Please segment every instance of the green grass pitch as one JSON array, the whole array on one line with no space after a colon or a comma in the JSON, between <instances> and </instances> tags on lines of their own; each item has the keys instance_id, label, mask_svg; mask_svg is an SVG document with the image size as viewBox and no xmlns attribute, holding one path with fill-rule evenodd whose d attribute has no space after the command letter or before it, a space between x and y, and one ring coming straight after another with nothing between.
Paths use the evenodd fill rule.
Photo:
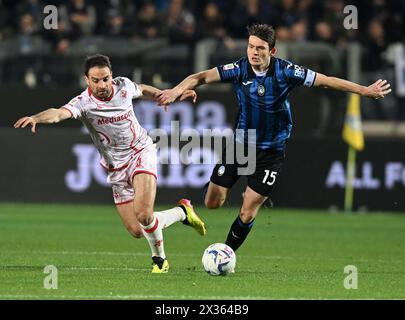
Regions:
<instances>
[{"instance_id":1,"label":"green grass pitch","mask_svg":"<svg viewBox=\"0 0 405 320\"><path fill-rule=\"evenodd\" d=\"M405 299L405 215L384 213L350 215L317 211L262 209L246 242L237 252L236 272L226 277L212 277L202 270L201 257L205 248L212 243L224 241L230 226L237 214L237 208L226 208L210 211L201 207L196 208L208 225L208 234L203 238L190 228L178 223L165 230L165 248L171 267L168 274L150 274L151 261L149 247L144 239L132 239L124 228L113 206L81 205L21 204L0 204L0 299L146 299L150 300L173 299ZM44 289L44 268L48 265L55 265L58 271L58 289ZM344 284L345 277L354 275L343 272L346 265L353 265L357 268L358 289L345 289Z\"/></svg>"}]
</instances>

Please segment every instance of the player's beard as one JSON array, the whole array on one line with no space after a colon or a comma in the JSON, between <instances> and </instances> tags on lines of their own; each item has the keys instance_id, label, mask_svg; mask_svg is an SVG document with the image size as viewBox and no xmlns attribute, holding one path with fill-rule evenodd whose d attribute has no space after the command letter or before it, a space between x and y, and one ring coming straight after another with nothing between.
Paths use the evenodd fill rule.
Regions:
<instances>
[{"instance_id":1,"label":"player's beard","mask_svg":"<svg viewBox=\"0 0 405 320\"><path fill-rule=\"evenodd\" d=\"M109 97L111 93L111 89L106 88L105 90L104 88L104 91L97 90L96 92L96 96L101 99L105 99Z\"/></svg>"}]
</instances>

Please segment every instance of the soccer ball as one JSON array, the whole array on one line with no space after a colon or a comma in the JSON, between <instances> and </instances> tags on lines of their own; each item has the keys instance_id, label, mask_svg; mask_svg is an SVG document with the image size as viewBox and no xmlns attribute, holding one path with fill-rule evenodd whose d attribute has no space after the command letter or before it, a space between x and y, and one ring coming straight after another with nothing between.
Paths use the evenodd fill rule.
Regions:
<instances>
[{"instance_id":1,"label":"soccer ball","mask_svg":"<svg viewBox=\"0 0 405 320\"><path fill-rule=\"evenodd\" d=\"M236 256L232 248L225 244L221 243L214 243L205 249L204 253L202 257L202 262L204 270L209 274L214 276L221 275L226 275L234 271L236 263Z\"/></svg>"}]
</instances>

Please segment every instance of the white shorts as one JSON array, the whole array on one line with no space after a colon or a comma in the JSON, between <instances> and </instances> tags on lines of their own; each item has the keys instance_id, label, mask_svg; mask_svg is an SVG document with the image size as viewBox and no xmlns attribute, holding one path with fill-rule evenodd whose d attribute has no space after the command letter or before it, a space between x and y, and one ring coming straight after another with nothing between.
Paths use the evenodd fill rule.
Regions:
<instances>
[{"instance_id":1,"label":"white shorts","mask_svg":"<svg viewBox=\"0 0 405 320\"><path fill-rule=\"evenodd\" d=\"M113 196L115 204L119 205L131 202L133 200L135 191L132 185L133 178L136 174L145 173L152 175L157 179L157 152L155 144L151 144L133 156L133 157L126 167L119 170L110 172L108 173L107 182L112 185Z\"/></svg>"}]
</instances>

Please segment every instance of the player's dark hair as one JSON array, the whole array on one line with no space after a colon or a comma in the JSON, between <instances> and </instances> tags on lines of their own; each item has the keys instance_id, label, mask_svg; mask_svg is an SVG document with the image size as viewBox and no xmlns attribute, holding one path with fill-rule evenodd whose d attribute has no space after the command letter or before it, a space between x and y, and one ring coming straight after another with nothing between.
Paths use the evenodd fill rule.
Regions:
<instances>
[{"instance_id":1,"label":"player's dark hair","mask_svg":"<svg viewBox=\"0 0 405 320\"><path fill-rule=\"evenodd\" d=\"M247 27L248 32L249 36L255 36L268 43L269 44L269 48L271 49L275 47L276 40L276 36L274 28L272 26L265 24L261 24L257 23Z\"/></svg>"},{"instance_id":2,"label":"player's dark hair","mask_svg":"<svg viewBox=\"0 0 405 320\"><path fill-rule=\"evenodd\" d=\"M96 55L89 56L86 58L85 63L85 75L88 76L88 74L89 70L93 67L101 67L99 68L107 67L111 70L112 70L112 66L109 57L101 54L94 54Z\"/></svg>"}]
</instances>

